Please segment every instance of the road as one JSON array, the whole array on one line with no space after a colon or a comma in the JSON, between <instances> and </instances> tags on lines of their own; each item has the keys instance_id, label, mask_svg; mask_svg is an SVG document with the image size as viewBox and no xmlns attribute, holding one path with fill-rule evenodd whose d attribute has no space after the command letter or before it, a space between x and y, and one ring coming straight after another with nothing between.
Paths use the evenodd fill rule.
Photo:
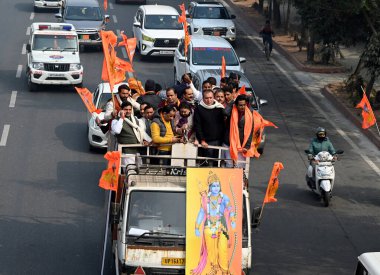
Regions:
<instances>
[{"instance_id":1,"label":"road","mask_svg":"<svg viewBox=\"0 0 380 275\"><path fill-rule=\"evenodd\" d=\"M242 13L236 11L239 37L236 49L239 55L247 58L246 68L247 76L253 83L257 94L270 102L263 109L264 116L277 125L279 129L268 129L268 139L264 155L259 159L252 162L251 182L252 206L259 205L263 197L272 166L275 161L283 162L285 169L281 172L277 203L266 206L261 228L253 233L253 274L353 274L357 255L367 251L380 251L380 242L378 236L380 217L380 157L377 149L321 96L319 89L332 76L317 76L296 71L290 64L275 52L273 58L268 62L260 48L258 36L251 30ZM25 75L26 56L23 50L28 39L27 28L33 22L55 22L54 12L33 13L32 2L24 0L0 1L1 31L4 35L0 57L1 62L0 85L0 186L2 191L0 195L0 274L100 274L105 216L105 194L97 185L100 174L105 165L101 152L89 152L86 136L86 112L83 104L73 90L54 87L47 87L37 92L28 92ZM307 162L304 152L315 128L320 125L325 126L331 139L337 148L346 151L341 161L336 164L336 182L332 207L323 208L317 197L307 190L304 179ZM154 79L164 87L172 84L173 67L171 58L158 58L141 61L136 55L134 66L139 80ZM133 16L137 5L118 5L110 1L108 13L112 16L108 29L123 30L130 36ZM102 53L92 50L80 54L85 71L84 85L93 91L100 81ZM158 3L177 6L181 1L165 0Z\"/></svg>"}]
</instances>

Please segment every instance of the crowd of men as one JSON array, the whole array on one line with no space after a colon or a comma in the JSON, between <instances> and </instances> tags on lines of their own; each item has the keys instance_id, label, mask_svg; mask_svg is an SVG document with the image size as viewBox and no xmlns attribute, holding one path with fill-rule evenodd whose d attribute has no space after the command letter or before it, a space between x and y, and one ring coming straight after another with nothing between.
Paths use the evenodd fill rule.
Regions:
<instances>
[{"instance_id":1,"label":"crowd of men","mask_svg":"<svg viewBox=\"0 0 380 275\"><path fill-rule=\"evenodd\" d=\"M109 140L116 140L120 144L154 145L154 154L159 155L171 155L171 144L183 142L190 142L201 146L199 156L218 158L218 151L209 148L209 146L222 146L231 148L224 151L223 158L227 159L226 166L231 167L247 156L253 156L252 136L253 134L252 101L249 95L239 93L239 78L237 74L232 73L227 77L222 78L218 87L215 77L210 77L202 83L201 92L194 87L190 74L184 74L181 83L165 90L153 80L149 79L145 82L144 93L138 93L133 85L122 84L118 87L118 91L113 100L107 101L104 120L96 119L96 123L100 126L108 123L111 134ZM130 154L138 153L139 148L128 148L123 152Z\"/></svg>"}]
</instances>

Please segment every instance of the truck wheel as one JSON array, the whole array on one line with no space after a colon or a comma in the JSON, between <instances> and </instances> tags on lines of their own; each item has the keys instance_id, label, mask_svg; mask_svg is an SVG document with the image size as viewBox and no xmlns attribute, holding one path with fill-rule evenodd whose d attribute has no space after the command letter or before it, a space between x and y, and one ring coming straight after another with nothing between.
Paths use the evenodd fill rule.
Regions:
<instances>
[{"instance_id":1,"label":"truck wheel","mask_svg":"<svg viewBox=\"0 0 380 275\"><path fill-rule=\"evenodd\" d=\"M31 79L31 75L29 73L28 80L28 87L30 92L36 91L37 89L37 84L33 83Z\"/></svg>"}]
</instances>

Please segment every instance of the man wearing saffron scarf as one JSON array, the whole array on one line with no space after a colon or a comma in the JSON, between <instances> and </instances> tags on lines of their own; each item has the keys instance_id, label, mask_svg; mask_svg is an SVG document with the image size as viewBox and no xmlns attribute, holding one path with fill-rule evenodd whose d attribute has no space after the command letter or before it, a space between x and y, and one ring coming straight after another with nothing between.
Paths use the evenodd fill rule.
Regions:
<instances>
[{"instance_id":1,"label":"man wearing saffron scarf","mask_svg":"<svg viewBox=\"0 0 380 275\"><path fill-rule=\"evenodd\" d=\"M224 142L223 146L230 147L229 151L225 151L224 158L226 158L226 167L233 167L234 165L240 168L244 168L246 164L237 162L240 161L245 161L246 157L254 157L254 147L252 141L253 129L253 116L251 111L248 106L249 106L249 98L245 95L239 95L236 99L232 108L230 116L227 120L227 125L226 126L227 130L225 135Z\"/></svg>"}]
</instances>

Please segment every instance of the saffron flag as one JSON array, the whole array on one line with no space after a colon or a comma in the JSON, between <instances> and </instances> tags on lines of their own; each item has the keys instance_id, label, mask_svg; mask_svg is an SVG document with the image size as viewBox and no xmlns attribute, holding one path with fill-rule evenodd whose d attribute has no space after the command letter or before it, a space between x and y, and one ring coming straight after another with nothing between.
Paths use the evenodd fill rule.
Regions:
<instances>
[{"instance_id":1,"label":"saffron flag","mask_svg":"<svg viewBox=\"0 0 380 275\"><path fill-rule=\"evenodd\" d=\"M101 177L99 181L99 187L104 188L102 189L117 191L118 187L118 178L120 166L121 155L119 151L112 151L105 153L104 158L108 160L108 164L107 169L103 171Z\"/></svg>"},{"instance_id":2,"label":"saffron flag","mask_svg":"<svg viewBox=\"0 0 380 275\"><path fill-rule=\"evenodd\" d=\"M81 98L87 109L90 113L91 114L94 112L98 113L98 114L103 111L102 110L96 108L93 102L93 94L86 88L82 88L74 87Z\"/></svg>"},{"instance_id":3,"label":"saffron flag","mask_svg":"<svg viewBox=\"0 0 380 275\"><path fill-rule=\"evenodd\" d=\"M245 96L246 94L246 88L244 84L239 90L238 93L240 95L244 94Z\"/></svg>"},{"instance_id":4,"label":"saffron flag","mask_svg":"<svg viewBox=\"0 0 380 275\"><path fill-rule=\"evenodd\" d=\"M108 7L108 0L104 0L104 10L107 11Z\"/></svg>"},{"instance_id":5,"label":"saffron flag","mask_svg":"<svg viewBox=\"0 0 380 275\"><path fill-rule=\"evenodd\" d=\"M275 197L276 193L278 189L279 183L278 177L281 170L284 168L282 163L280 162L275 162L273 167L270 179L268 183L268 188L267 186L266 194L264 199L264 203L268 203L275 202L278 200Z\"/></svg>"},{"instance_id":6,"label":"saffron flag","mask_svg":"<svg viewBox=\"0 0 380 275\"><path fill-rule=\"evenodd\" d=\"M255 157L257 157L257 159L260 155L257 151L257 149L259 146L261 142L264 128L267 127L273 127L278 128L275 124L269 121L264 119L255 109L253 112L254 128L253 137L253 141L255 145L256 150L255 151Z\"/></svg>"},{"instance_id":7,"label":"saffron flag","mask_svg":"<svg viewBox=\"0 0 380 275\"><path fill-rule=\"evenodd\" d=\"M222 56L222 61L221 74L221 78L224 78L226 74L226 64L224 56Z\"/></svg>"},{"instance_id":8,"label":"saffron flag","mask_svg":"<svg viewBox=\"0 0 380 275\"><path fill-rule=\"evenodd\" d=\"M188 50L188 45L190 44L191 38L189 34L188 25L186 18L186 12L184 3L180 5L179 5L181 12L181 14L178 19L178 22L183 24L184 31L185 35L184 36L184 51L186 57Z\"/></svg>"},{"instance_id":9,"label":"saffron flag","mask_svg":"<svg viewBox=\"0 0 380 275\"><path fill-rule=\"evenodd\" d=\"M123 40L122 42L119 42L118 46L124 46L126 50L128 57L130 63L132 64L133 62L133 58L135 53L135 49L137 44L136 38L128 38L122 31L121 35Z\"/></svg>"},{"instance_id":10,"label":"saffron flag","mask_svg":"<svg viewBox=\"0 0 380 275\"><path fill-rule=\"evenodd\" d=\"M363 119L362 124L362 128L365 129L366 129L372 126L376 123L376 119L375 116L365 92L363 90L363 97L359 104L357 104L356 108L360 108L362 109L362 113L361 114Z\"/></svg>"}]
</instances>

